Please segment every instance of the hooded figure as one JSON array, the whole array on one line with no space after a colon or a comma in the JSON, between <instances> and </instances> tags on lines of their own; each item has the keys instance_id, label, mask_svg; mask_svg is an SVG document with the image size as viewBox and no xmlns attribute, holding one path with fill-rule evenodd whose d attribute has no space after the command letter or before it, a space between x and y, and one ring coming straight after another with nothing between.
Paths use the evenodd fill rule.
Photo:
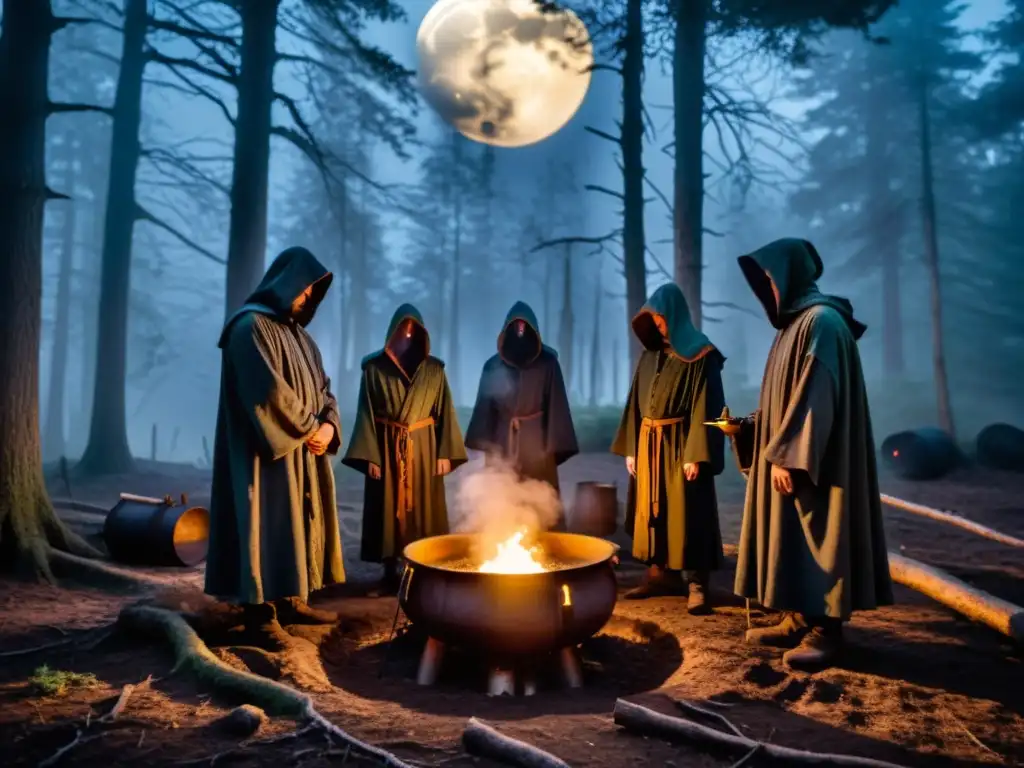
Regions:
<instances>
[{"instance_id":1,"label":"hooded figure","mask_svg":"<svg viewBox=\"0 0 1024 768\"><path fill-rule=\"evenodd\" d=\"M633 378L623 416L610 451L626 458L630 479L627 501L626 531L633 537L633 556L649 566L645 583L625 596L634 599L682 592L684 570L690 583L688 607L693 614L708 613L707 588L710 571L721 568L723 556L714 479L724 468L724 438L720 432L702 423L718 416L725 404L721 375L725 358L693 324L683 292L674 283L659 287L632 321L633 331L644 347Z\"/></svg>"},{"instance_id":2,"label":"hooded figure","mask_svg":"<svg viewBox=\"0 0 1024 768\"><path fill-rule=\"evenodd\" d=\"M364 358L355 425L343 463L365 474L361 558L369 562L382 562L385 566L383 592L394 593L397 589L397 559L406 545L425 537L445 534L449 532L445 493L444 476L468 460L442 360L430 355L430 338L418 309L405 303L395 311L388 328L384 348Z\"/></svg>"},{"instance_id":3,"label":"hooded figure","mask_svg":"<svg viewBox=\"0 0 1024 768\"><path fill-rule=\"evenodd\" d=\"M512 464L521 476L546 482L558 490L558 466L579 452L562 373L556 352L542 343L535 314L525 302L517 302L507 314L497 341L498 352L485 363L473 412L466 434L467 447L501 457Z\"/></svg>"},{"instance_id":4,"label":"hooded figure","mask_svg":"<svg viewBox=\"0 0 1024 768\"><path fill-rule=\"evenodd\" d=\"M893 603L870 417L857 342L867 328L856 320L848 300L819 293L816 283L824 268L814 245L804 240L783 238L739 259L740 268L777 331L765 368L757 412L746 419L733 444L740 468L748 477L735 586L735 593L786 613L778 626L747 631L749 642L796 648L783 657L792 667L829 665L841 649L842 625L853 612Z\"/></svg>"},{"instance_id":5,"label":"hooded figure","mask_svg":"<svg viewBox=\"0 0 1024 768\"><path fill-rule=\"evenodd\" d=\"M305 248L290 248L277 256L254 293L225 323L219 342L222 353L221 386L214 447L209 549L205 579L206 593L243 604L248 643L279 650L288 640L280 624L334 623L336 615L310 608L306 603L310 593L328 585L345 581L331 457L339 451L341 435L337 404L314 340L305 329L332 283L332 275Z\"/></svg>"}]
</instances>

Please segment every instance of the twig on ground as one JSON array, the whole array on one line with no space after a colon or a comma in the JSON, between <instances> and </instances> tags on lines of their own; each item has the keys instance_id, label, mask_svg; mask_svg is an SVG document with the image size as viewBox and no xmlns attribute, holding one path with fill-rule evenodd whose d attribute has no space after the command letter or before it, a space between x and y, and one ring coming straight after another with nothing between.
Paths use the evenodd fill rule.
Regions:
<instances>
[{"instance_id":1,"label":"twig on ground","mask_svg":"<svg viewBox=\"0 0 1024 768\"><path fill-rule=\"evenodd\" d=\"M0 652L0 658L8 658L32 654L69 645L74 642L74 638L66 638L59 640L28 648L2 652Z\"/></svg>"},{"instance_id":2,"label":"twig on ground","mask_svg":"<svg viewBox=\"0 0 1024 768\"><path fill-rule=\"evenodd\" d=\"M677 706L684 710L699 714L707 717L720 723L742 739L746 737L728 718L721 714L707 709L696 704L683 699L674 700Z\"/></svg>"},{"instance_id":3,"label":"twig on ground","mask_svg":"<svg viewBox=\"0 0 1024 768\"><path fill-rule=\"evenodd\" d=\"M138 689L148 688L152 681L151 675L137 685L129 684L124 685L117 700L111 710L106 714L99 718L99 722L113 722L122 714L133 692Z\"/></svg>"},{"instance_id":4,"label":"twig on ground","mask_svg":"<svg viewBox=\"0 0 1024 768\"><path fill-rule=\"evenodd\" d=\"M49 768L57 763L69 752L76 747L105 736L107 732L101 732L92 734L87 736L83 735L83 731L79 728L74 739L66 745L60 748L50 757L39 763L39 768Z\"/></svg>"},{"instance_id":5,"label":"twig on ground","mask_svg":"<svg viewBox=\"0 0 1024 768\"><path fill-rule=\"evenodd\" d=\"M493 759L520 768L569 768L568 764L559 758L525 742L502 734L495 729L475 718L470 718L462 736L463 745L471 755Z\"/></svg>"},{"instance_id":6,"label":"twig on ground","mask_svg":"<svg viewBox=\"0 0 1024 768\"><path fill-rule=\"evenodd\" d=\"M762 748L762 744L757 744L752 748L739 760L730 767L732 768L740 768L751 760Z\"/></svg>"},{"instance_id":7,"label":"twig on ground","mask_svg":"<svg viewBox=\"0 0 1024 768\"><path fill-rule=\"evenodd\" d=\"M66 637L69 633L61 627L54 625L46 624L41 626L45 627L43 628L51 629L59 633L62 637Z\"/></svg>"},{"instance_id":8,"label":"twig on ground","mask_svg":"<svg viewBox=\"0 0 1024 768\"><path fill-rule=\"evenodd\" d=\"M146 730L141 730L139 738L136 745L136 749L140 749L144 742L146 734Z\"/></svg>"},{"instance_id":9,"label":"twig on ground","mask_svg":"<svg viewBox=\"0 0 1024 768\"><path fill-rule=\"evenodd\" d=\"M748 754L756 747L769 758L790 763L841 766L849 766L853 768L902 768L894 763L846 755L817 753L760 742L746 737L723 732L682 718L663 714L639 705L619 699L615 703L613 717L615 723L629 731L643 735L740 752Z\"/></svg>"},{"instance_id":10,"label":"twig on ground","mask_svg":"<svg viewBox=\"0 0 1024 768\"><path fill-rule=\"evenodd\" d=\"M960 730L962 730L971 742L984 751L1005 761L1005 757L982 742L954 713L944 707L944 711Z\"/></svg>"}]
</instances>

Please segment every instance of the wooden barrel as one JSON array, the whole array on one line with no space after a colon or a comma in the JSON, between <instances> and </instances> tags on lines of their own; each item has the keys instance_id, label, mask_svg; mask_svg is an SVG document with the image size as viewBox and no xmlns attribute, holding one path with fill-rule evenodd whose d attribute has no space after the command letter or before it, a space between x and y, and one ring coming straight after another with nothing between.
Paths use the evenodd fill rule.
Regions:
<instances>
[{"instance_id":1,"label":"wooden barrel","mask_svg":"<svg viewBox=\"0 0 1024 768\"><path fill-rule=\"evenodd\" d=\"M171 501L132 496L124 494L117 505L107 514L103 531L104 540L111 558L121 563L150 566L194 566L204 561L207 555L209 534L209 514L206 508L175 505Z\"/></svg>"},{"instance_id":2,"label":"wooden barrel","mask_svg":"<svg viewBox=\"0 0 1024 768\"><path fill-rule=\"evenodd\" d=\"M942 430L930 427L896 433L886 438L881 447L883 461L894 473L903 478L911 480L931 480L940 478L947 474L960 464L962 459L961 452L949 435Z\"/></svg>"},{"instance_id":3,"label":"wooden barrel","mask_svg":"<svg viewBox=\"0 0 1024 768\"><path fill-rule=\"evenodd\" d=\"M979 434L976 441L977 461L983 466L996 469L1020 472L1024 472L1024 430L1005 423L997 423L985 427Z\"/></svg>"},{"instance_id":4,"label":"wooden barrel","mask_svg":"<svg viewBox=\"0 0 1024 768\"><path fill-rule=\"evenodd\" d=\"M617 489L614 484L587 481L578 483L573 507L568 526L570 532L600 537L612 536L617 529L618 506Z\"/></svg>"}]
</instances>

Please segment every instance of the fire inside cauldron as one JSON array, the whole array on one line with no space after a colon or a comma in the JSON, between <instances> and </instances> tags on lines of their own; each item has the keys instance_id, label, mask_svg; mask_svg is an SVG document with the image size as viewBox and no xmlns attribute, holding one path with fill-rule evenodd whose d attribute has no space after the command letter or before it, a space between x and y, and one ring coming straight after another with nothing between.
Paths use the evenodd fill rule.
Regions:
<instances>
[{"instance_id":1,"label":"fire inside cauldron","mask_svg":"<svg viewBox=\"0 0 1024 768\"><path fill-rule=\"evenodd\" d=\"M619 547L603 539L575 534L546 532L531 537L525 529L490 548L480 535L460 534L431 537L408 545L403 552L408 565L398 599L406 615L430 637L417 676L421 685L435 682L445 645L456 645L483 651L492 665L490 693L514 692L516 672L524 673L523 692L534 692L529 671L544 657L558 652L568 684L574 688L581 683L576 647L601 629L614 611L617 593L612 561ZM481 553L493 549L490 556Z\"/></svg>"}]
</instances>

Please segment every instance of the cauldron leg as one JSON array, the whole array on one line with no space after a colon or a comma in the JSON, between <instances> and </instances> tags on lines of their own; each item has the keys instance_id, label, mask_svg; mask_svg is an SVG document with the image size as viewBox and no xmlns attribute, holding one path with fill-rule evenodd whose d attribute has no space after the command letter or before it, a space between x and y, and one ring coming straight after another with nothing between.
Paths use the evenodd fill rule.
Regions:
<instances>
[{"instance_id":1,"label":"cauldron leg","mask_svg":"<svg viewBox=\"0 0 1024 768\"><path fill-rule=\"evenodd\" d=\"M578 656L575 648L571 647L565 647L560 652L560 661L562 670L566 685L570 688L578 688L582 687L582 672Z\"/></svg>"},{"instance_id":2,"label":"cauldron leg","mask_svg":"<svg viewBox=\"0 0 1024 768\"><path fill-rule=\"evenodd\" d=\"M526 696L532 696L536 694L537 688L536 675L532 669L523 670L521 677L522 681L523 695Z\"/></svg>"},{"instance_id":3,"label":"cauldron leg","mask_svg":"<svg viewBox=\"0 0 1024 768\"><path fill-rule=\"evenodd\" d=\"M489 674L488 685L488 696L499 696L505 694L515 696L515 675L513 670L492 668Z\"/></svg>"},{"instance_id":4,"label":"cauldron leg","mask_svg":"<svg viewBox=\"0 0 1024 768\"><path fill-rule=\"evenodd\" d=\"M434 685L438 678L444 653L444 645L439 641L433 638L428 638L419 665L417 677L417 683L422 686Z\"/></svg>"}]
</instances>

